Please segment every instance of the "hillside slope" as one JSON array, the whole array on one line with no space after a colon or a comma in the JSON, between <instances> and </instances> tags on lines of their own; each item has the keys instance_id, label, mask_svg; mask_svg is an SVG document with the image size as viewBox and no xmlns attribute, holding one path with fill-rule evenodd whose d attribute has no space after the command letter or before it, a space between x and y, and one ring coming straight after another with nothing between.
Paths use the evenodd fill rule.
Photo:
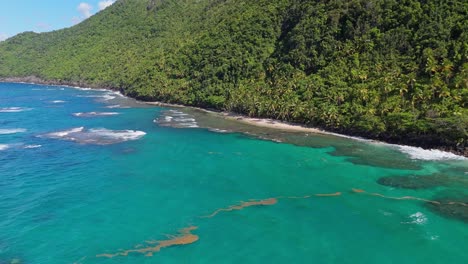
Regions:
<instances>
[{"instance_id":1,"label":"hillside slope","mask_svg":"<svg viewBox=\"0 0 468 264\"><path fill-rule=\"evenodd\" d=\"M256 1L236 0L119 0L115 4L76 26L53 32L38 34L30 32L22 33L0 44L0 77L18 77L35 76L47 81L116 88L131 96L146 100L155 100L232 111L252 116L267 117L322 127L333 131L419 146L445 148L467 155L468 117L468 2L461 0L446 1L432 0L260 0Z\"/></svg>"}]
</instances>

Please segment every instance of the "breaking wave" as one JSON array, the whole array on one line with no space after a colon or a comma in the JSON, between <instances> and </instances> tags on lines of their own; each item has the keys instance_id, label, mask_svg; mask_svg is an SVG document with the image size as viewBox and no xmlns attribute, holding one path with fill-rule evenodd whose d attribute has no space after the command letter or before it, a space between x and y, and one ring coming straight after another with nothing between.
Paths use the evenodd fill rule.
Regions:
<instances>
[{"instance_id":1,"label":"breaking wave","mask_svg":"<svg viewBox=\"0 0 468 264\"><path fill-rule=\"evenodd\" d=\"M153 121L161 126L163 126L181 128L197 128L199 127L194 117L186 113L176 110L166 110L168 111L164 111L162 115L158 118Z\"/></svg>"},{"instance_id":2,"label":"breaking wave","mask_svg":"<svg viewBox=\"0 0 468 264\"><path fill-rule=\"evenodd\" d=\"M417 147L406 146L402 145L396 145L395 147L402 152L408 155L411 159L420 160L463 160L467 159L465 157L456 155L452 153L434 149L428 150Z\"/></svg>"},{"instance_id":3,"label":"breaking wave","mask_svg":"<svg viewBox=\"0 0 468 264\"><path fill-rule=\"evenodd\" d=\"M128 106L122 106L118 104L116 105L111 105L105 107L109 109L124 108L131 108Z\"/></svg>"},{"instance_id":4,"label":"breaking wave","mask_svg":"<svg viewBox=\"0 0 468 264\"><path fill-rule=\"evenodd\" d=\"M101 100L108 101L116 98L117 97L110 94L106 94L100 97Z\"/></svg>"},{"instance_id":5,"label":"breaking wave","mask_svg":"<svg viewBox=\"0 0 468 264\"><path fill-rule=\"evenodd\" d=\"M50 133L43 135L42 137L50 138L55 139L66 140L76 142L82 144L105 145L115 144L127 141L133 140L137 140L147 134L143 131L129 130L111 130L103 128L91 129L86 129L82 127L72 129Z\"/></svg>"},{"instance_id":6,"label":"breaking wave","mask_svg":"<svg viewBox=\"0 0 468 264\"><path fill-rule=\"evenodd\" d=\"M33 149L40 148L43 146L41 145L27 145L23 147L25 148L23 149Z\"/></svg>"},{"instance_id":7,"label":"breaking wave","mask_svg":"<svg viewBox=\"0 0 468 264\"><path fill-rule=\"evenodd\" d=\"M0 151L2 151L8 149L10 146L6 144L0 144Z\"/></svg>"},{"instance_id":8,"label":"breaking wave","mask_svg":"<svg viewBox=\"0 0 468 264\"><path fill-rule=\"evenodd\" d=\"M101 94L85 95L77 95L77 97L90 98L96 98L97 100L105 102L108 101L115 99L118 97L125 97L120 92L104 90L102 90L107 92ZM95 90L97 91L103 91L101 90ZM92 89L94 90L96 89Z\"/></svg>"},{"instance_id":9,"label":"breaking wave","mask_svg":"<svg viewBox=\"0 0 468 264\"><path fill-rule=\"evenodd\" d=\"M71 88L83 91L109 91L106 89L90 88L80 87L74 86L70 86L70 88Z\"/></svg>"}]
</instances>

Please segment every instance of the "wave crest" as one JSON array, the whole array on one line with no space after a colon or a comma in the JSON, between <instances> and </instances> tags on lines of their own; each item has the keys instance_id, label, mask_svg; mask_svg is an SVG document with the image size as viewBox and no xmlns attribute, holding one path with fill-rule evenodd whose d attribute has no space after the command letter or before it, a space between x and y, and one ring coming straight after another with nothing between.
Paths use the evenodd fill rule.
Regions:
<instances>
[{"instance_id":1,"label":"wave crest","mask_svg":"<svg viewBox=\"0 0 468 264\"><path fill-rule=\"evenodd\" d=\"M2 151L8 149L10 146L6 144L0 144L0 151Z\"/></svg>"},{"instance_id":2,"label":"wave crest","mask_svg":"<svg viewBox=\"0 0 468 264\"><path fill-rule=\"evenodd\" d=\"M41 145L27 145L23 147L25 148L23 149L33 149L40 148L43 146Z\"/></svg>"},{"instance_id":3,"label":"wave crest","mask_svg":"<svg viewBox=\"0 0 468 264\"><path fill-rule=\"evenodd\" d=\"M452 153L434 149L428 150L422 148L416 147L407 146L401 145L399 145L395 147L400 150L402 152L408 155L411 159L420 160L463 160L467 159L465 157L456 155Z\"/></svg>"},{"instance_id":4,"label":"wave crest","mask_svg":"<svg viewBox=\"0 0 468 264\"><path fill-rule=\"evenodd\" d=\"M93 117L106 116L110 116L119 115L119 113L115 112L80 112L76 113L73 113L73 116L80 117Z\"/></svg>"},{"instance_id":5,"label":"wave crest","mask_svg":"<svg viewBox=\"0 0 468 264\"><path fill-rule=\"evenodd\" d=\"M5 108L0 108L0 113L14 113L28 111L32 110L32 108L18 107L3 107Z\"/></svg>"},{"instance_id":6,"label":"wave crest","mask_svg":"<svg viewBox=\"0 0 468 264\"><path fill-rule=\"evenodd\" d=\"M199 126L194 117L186 113L176 110L167 110L169 111L164 111L162 115L158 118L153 121L161 126L180 128L198 128Z\"/></svg>"},{"instance_id":7,"label":"wave crest","mask_svg":"<svg viewBox=\"0 0 468 264\"><path fill-rule=\"evenodd\" d=\"M23 133L27 131L26 129L20 128L15 128L13 129L0 129L0 135L14 134L19 133Z\"/></svg>"},{"instance_id":8,"label":"wave crest","mask_svg":"<svg viewBox=\"0 0 468 264\"><path fill-rule=\"evenodd\" d=\"M50 133L43 135L44 137L56 139L65 140L76 142L82 144L107 145L119 143L133 140L137 140L147 134L143 131L129 130L111 130L103 128L90 129L86 129L82 127L72 129Z\"/></svg>"}]
</instances>

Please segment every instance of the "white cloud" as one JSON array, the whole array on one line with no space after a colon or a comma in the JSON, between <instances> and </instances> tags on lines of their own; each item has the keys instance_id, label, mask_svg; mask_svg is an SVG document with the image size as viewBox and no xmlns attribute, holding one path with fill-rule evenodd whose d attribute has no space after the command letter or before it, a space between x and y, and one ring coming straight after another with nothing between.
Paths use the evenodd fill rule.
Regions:
<instances>
[{"instance_id":1,"label":"white cloud","mask_svg":"<svg viewBox=\"0 0 468 264\"><path fill-rule=\"evenodd\" d=\"M99 9L100 10L102 10L108 7L114 3L116 1L114 0L103 0L105 1L101 1L98 3Z\"/></svg>"},{"instance_id":2,"label":"white cloud","mask_svg":"<svg viewBox=\"0 0 468 264\"><path fill-rule=\"evenodd\" d=\"M8 37L8 35L4 33L0 33L0 42L6 40Z\"/></svg>"},{"instance_id":3,"label":"white cloud","mask_svg":"<svg viewBox=\"0 0 468 264\"><path fill-rule=\"evenodd\" d=\"M78 5L77 10L81 13L84 18L89 18L92 14L91 12L93 8L90 4L83 2Z\"/></svg>"}]
</instances>

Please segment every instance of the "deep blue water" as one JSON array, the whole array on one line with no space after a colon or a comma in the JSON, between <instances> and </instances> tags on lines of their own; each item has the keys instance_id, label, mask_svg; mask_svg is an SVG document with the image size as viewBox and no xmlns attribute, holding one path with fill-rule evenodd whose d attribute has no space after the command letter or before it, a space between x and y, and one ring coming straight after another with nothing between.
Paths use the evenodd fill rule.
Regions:
<instances>
[{"instance_id":1,"label":"deep blue water","mask_svg":"<svg viewBox=\"0 0 468 264\"><path fill-rule=\"evenodd\" d=\"M172 109L148 106L107 91L83 90L64 87L23 84L0 83L0 263L310 263L468 263L467 241L468 161L449 154L324 135L316 135L273 131L222 120L186 109ZM198 227L188 233L178 231L188 227ZM397 180L382 185L384 177ZM281 139L282 143L256 137ZM206 217L221 208L225 208L212 217ZM443 199L442 204L430 203Z\"/></svg>"}]
</instances>

